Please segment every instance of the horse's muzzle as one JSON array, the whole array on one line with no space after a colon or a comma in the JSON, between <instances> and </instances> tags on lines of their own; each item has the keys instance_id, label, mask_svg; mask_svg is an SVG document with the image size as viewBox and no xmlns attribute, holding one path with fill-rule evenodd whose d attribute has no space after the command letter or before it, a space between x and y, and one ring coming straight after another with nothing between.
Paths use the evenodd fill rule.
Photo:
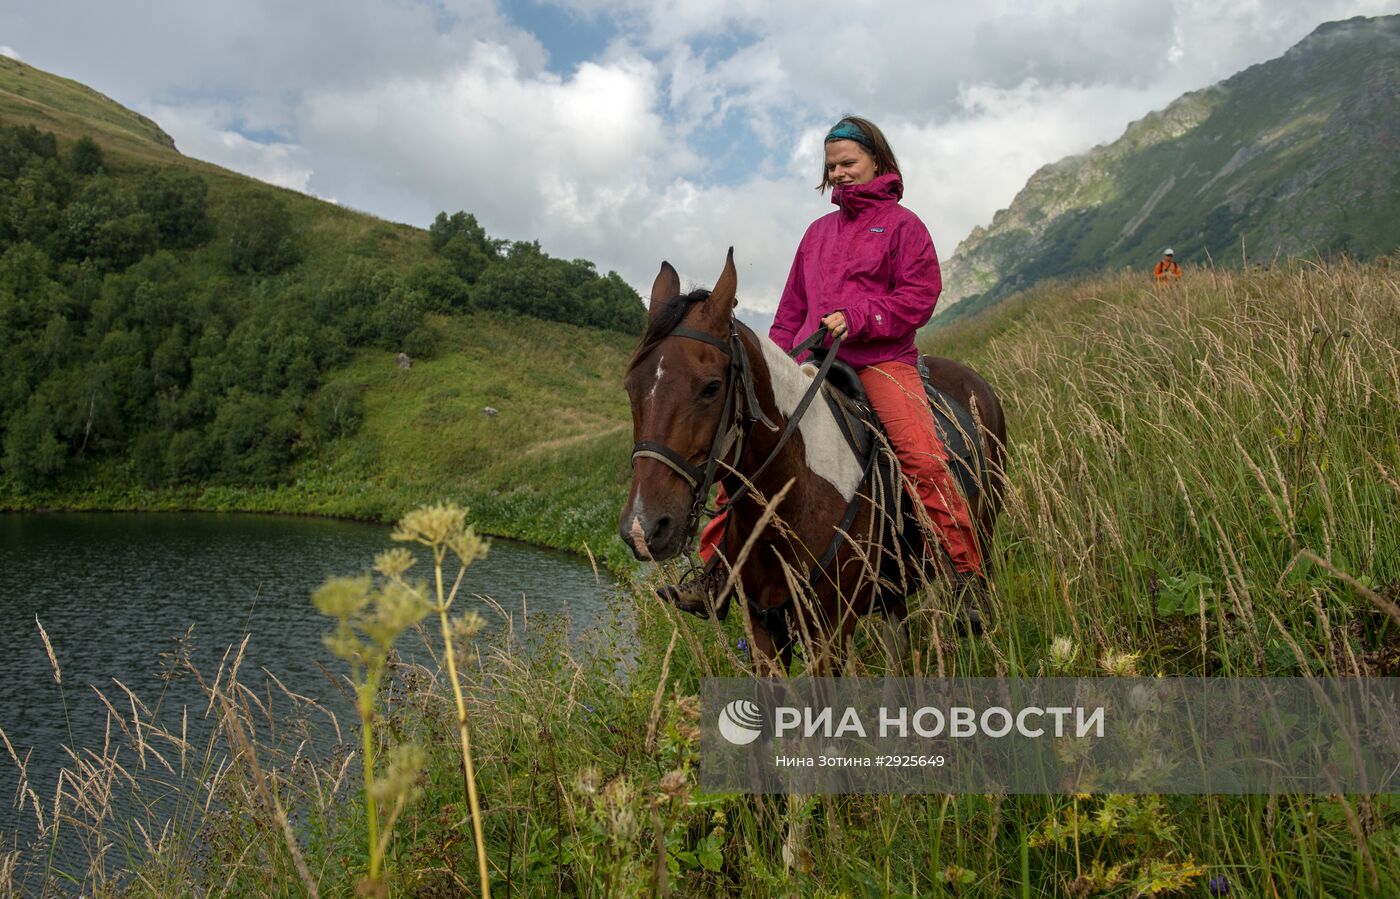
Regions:
<instances>
[{"instance_id":1,"label":"horse's muzzle","mask_svg":"<svg viewBox=\"0 0 1400 899\"><path fill-rule=\"evenodd\" d=\"M671 515L647 516L629 506L620 522L619 534L638 560L665 561L678 555L685 546L684 520Z\"/></svg>"}]
</instances>

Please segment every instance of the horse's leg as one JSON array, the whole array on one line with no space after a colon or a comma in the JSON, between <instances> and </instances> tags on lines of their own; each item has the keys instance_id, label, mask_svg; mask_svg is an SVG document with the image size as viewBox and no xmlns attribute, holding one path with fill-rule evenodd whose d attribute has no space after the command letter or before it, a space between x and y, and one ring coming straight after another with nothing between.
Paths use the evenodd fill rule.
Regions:
<instances>
[{"instance_id":1,"label":"horse's leg","mask_svg":"<svg viewBox=\"0 0 1400 899\"><path fill-rule=\"evenodd\" d=\"M785 632L778 635L772 634L763 621L751 618L754 641L752 656L755 676L762 678L784 676L790 668L791 656L790 640Z\"/></svg>"}]
</instances>

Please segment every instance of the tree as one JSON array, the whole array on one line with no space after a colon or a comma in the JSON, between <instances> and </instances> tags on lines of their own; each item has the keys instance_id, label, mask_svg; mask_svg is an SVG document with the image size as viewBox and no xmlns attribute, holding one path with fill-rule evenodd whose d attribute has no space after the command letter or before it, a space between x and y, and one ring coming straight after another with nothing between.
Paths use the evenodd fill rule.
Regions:
<instances>
[{"instance_id":1,"label":"tree","mask_svg":"<svg viewBox=\"0 0 1400 899\"><path fill-rule=\"evenodd\" d=\"M310 416L315 436L319 441L327 441L353 434L359 427L364 417L364 403L361 389L354 384L339 382L323 386L311 401Z\"/></svg>"},{"instance_id":2,"label":"tree","mask_svg":"<svg viewBox=\"0 0 1400 899\"><path fill-rule=\"evenodd\" d=\"M0 126L0 178L13 178L34 159L56 159L58 154L56 136L50 132L42 132L33 126Z\"/></svg>"},{"instance_id":3,"label":"tree","mask_svg":"<svg viewBox=\"0 0 1400 899\"><path fill-rule=\"evenodd\" d=\"M219 459L221 474L229 480L247 483L273 483L284 477L287 464L291 461L293 443L297 435L296 420L290 409L275 398L253 394L235 387L220 405L214 421L209 427L208 433Z\"/></svg>"},{"instance_id":4,"label":"tree","mask_svg":"<svg viewBox=\"0 0 1400 899\"><path fill-rule=\"evenodd\" d=\"M32 483L51 477L63 469L67 461L68 449L57 437L52 410L35 397L23 412L11 419L4 442L3 467L7 474L19 480Z\"/></svg>"},{"instance_id":5,"label":"tree","mask_svg":"<svg viewBox=\"0 0 1400 899\"><path fill-rule=\"evenodd\" d=\"M103 162L103 154L99 145L88 136L83 136L76 141L72 148L69 163L73 171L81 175L90 175L95 174L102 170Z\"/></svg>"},{"instance_id":6,"label":"tree","mask_svg":"<svg viewBox=\"0 0 1400 899\"><path fill-rule=\"evenodd\" d=\"M174 248L189 248L197 246L208 240L212 232L207 212L208 187L203 178L197 174L172 168L163 168L143 178L136 189L139 208L153 219L162 246Z\"/></svg>"},{"instance_id":7,"label":"tree","mask_svg":"<svg viewBox=\"0 0 1400 899\"><path fill-rule=\"evenodd\" d=\"M227 251L230 268L236 273L269 275L282 271L299 261L301 254L294 238L290 213L280 199L261 193L247 193L234 200L228 215Z\"/></svg>"},{"instance_id":8,"label":"tree","mask_svg":"<svg viewBox=\"0 0 1400 899\"><path fill-rule=\"evenodd\" d=\"M122 270L156 248L156 228L150 216L140 211L129 191L111 179L97 175L85 185L75 200L64 209L59 242L66 257L75 261L89 259L105 271Z\"/></svg>"},{"instance_id":9,"label":"tree","mask_svg":"<svg viewBox=\"0 0 1400 899\"><path fill-rule=\"evenodd\" d=\"M491 267L480 280L476 293L479 304L485 308L511 310L541 318L572 322L572 299L560 264L542 252L538 242L515 242L511 247L505 258Z\"/></svg>"},{"instance_id":10,"label":"tree","mask_svg":"<svg viewBox=\"0 0 1400 899\"><path fill-rule=\"evenodd\" d=\"M503 241L490 239L472 214L460 211L449 216L444 212L439 213L429 229L430 243L433 251L451 264L458 276L469 284L475 283L486 269L498 257Z\"/></svg>"},{"instance_id":11,"label":"tree","mask_svg":"<svg viewBox=\"0 0 1400 899\"><path fill-rule=\"evenodd\" d=\"M581 287L580 294L585 309L586 323L595 327L636 335L640 334L646 322L646 309L637 293L614 271L610 271L606 277L597 278Z\"/></svg>"}]
</instances>

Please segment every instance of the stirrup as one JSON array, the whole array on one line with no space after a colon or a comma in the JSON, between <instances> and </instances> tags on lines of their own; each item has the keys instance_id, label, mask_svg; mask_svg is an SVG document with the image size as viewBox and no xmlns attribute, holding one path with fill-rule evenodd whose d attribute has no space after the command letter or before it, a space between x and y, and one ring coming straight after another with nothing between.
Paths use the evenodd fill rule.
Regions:
<instances>
[{"instance_id":1,"label":"stirrup","mask_svg":"<svg viewBox=\"0 0 1400 899\"><path fill-rule=\"evenodd\" d=\"M721 597L716 596L723 587L728 575L724 567L716 561L711 561L699 575L687 581L660 587L656 591L659 597L671 603L678 609L704 619L715 617L722 621L727 617L732 591Z\"/></svg>"}]
</instances>

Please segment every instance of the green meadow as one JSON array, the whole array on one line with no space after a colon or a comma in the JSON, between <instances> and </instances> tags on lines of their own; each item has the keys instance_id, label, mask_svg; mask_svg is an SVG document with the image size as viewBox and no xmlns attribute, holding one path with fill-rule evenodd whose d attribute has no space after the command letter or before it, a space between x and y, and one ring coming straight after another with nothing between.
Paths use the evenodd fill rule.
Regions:
<instances>
[{"instance_id":1,"label":"green meadow","mask_svg":"<svg viewBox=\"0 0 1400 899\"><path fill-rule=\"evenodd\" d=\"M310 699L266 689L230 655L219 672L201 672L220 728L209 746L185 745L177 722L114 703L119 727L169 763L137 777L115 747L85 756L55 819L42 801L41 837L75 828L97 853L126 860L115 871L61 872L93 895L465 895L481 891L475 821L491 891L497 895L1022 896L1388 896L1400 891L1400 803L1395 796L810 796L791 799L703 794L696 783L699 678L747 672L741 622L699 622L658 604L645 577L625 579L615 620L600 624L587 644L570 644L558 622L520 623L488 642L474 639L471 602L458 597L443 637L431 623L417 631L431 648L455 641L479 813L470 812L450 677L435 668L386 661L363 723L338 721L349 750L318 758L298 747L329 726ZM954 637L937 589L915 601L911 673L933 675L1395 676L1400 669L1400 405L1400 285L1386 260L1372 264L1292 265L1240 273L1196 268L1167 290L1126 275L1044 287L930 337L926 349L971 360L1004 396L1011 428L1008 499L995 542L994 627L980 641ZM530 393L448 359L403 372L367 356L344 373L366 387L366 428L271 497L330 495L330 484L364 484L365 512L382 515L426 485L457 483L475 505L464 522L479 527L513 503L568 522L553 533L597 550L611 542L628 440L616 380L625 347L584 344ZM510 420L511 401L579 390L591 378L595 397L537 458L498 449L551 424L545 418ZM182 811L121 829L105 818L107 791L166 783ZM397 594L388 557L346 621L363 630L408 603L422 619L437 601L430 586L417 606ZM0 854L10 884L44 879L43 842ZM873 622L860 630L849 673L881 673ZM490 402L500 410L489 440L453 428ZM553 503L509 488L554 471ZM411 551L441 555L449 587L456 553L409 543ZM361 736L386 765L361 772ZM506 359L532 356L525 341L501 346ZM415 377L439 385L415 394ZM435 409L454 412L433 428Z\"/></svg>"},{"instance_id":2,"label":"green meadow","mask_svg":"<svg viewBox=\"0 0 1400 899\"><path fill-rule=\"evenodd\" d=\"M812 796L775 799L701 793L697 781L700 678L749 673L742 621L700 622L660 605L651 588L676 571L635 569L614 530L629 475L630 416L620 382L641 308L584 260L549 260L536 244L491 241L468 215L444 217L426 234L182 158L159 128L82 86L1 58L0 407L6 418L0 508L270 511L402 522L371 577L336 579L314 597L357 713L350 721L244 667L238 646L211 672L176 654L150 663L202 684L214 736L196 741L180 711L106 687L111 740L76 748L54 794L36 792L23 750L0 738L0 760L20 775L6 818L32 823L33 843L0 832L0 894L123 896L464 896L489 890L499 896L1392 896L1400 894L1400 800L1395 796ZM1287 262L1264 269L1189 268L1181 284L1157 289L1143 272L1040 286L926 336L926 350L972 362L1003 397L1010 429L1008 498L995 536L991 631L978 640L955 637L939 586L915 598L908 674L948 676L1398 676L1400 660L1400 281L1385 257L1371 262ZM480 636L480 618L499 613L452 588L459 567L478 558L478 532L585 552L621 578L614 614L577 643L562 622L532 617ZM871 621L859 630L849 674L884 673ZM405 551L438 563L433 584L404 583ZM409 664L391 650L396 637L424 642L430 664ZM56 717L67 707L61 660L53 655ZM87 859L75 868L55 848L77 844Z\"/></svg>"}]
</instances>

